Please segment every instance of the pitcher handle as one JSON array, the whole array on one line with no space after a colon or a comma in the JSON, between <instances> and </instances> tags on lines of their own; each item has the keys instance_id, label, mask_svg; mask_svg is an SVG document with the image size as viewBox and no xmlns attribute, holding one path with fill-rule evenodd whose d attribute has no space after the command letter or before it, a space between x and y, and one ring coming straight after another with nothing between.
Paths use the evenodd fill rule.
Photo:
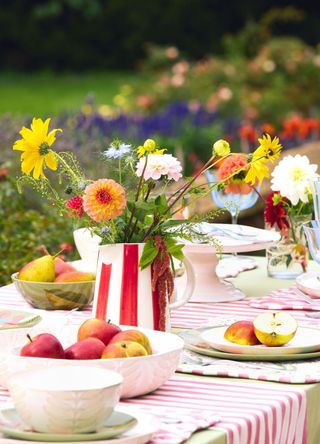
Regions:
<instances>
[{"instance_id":1,"label":"pitcher handle","mask_svg":"<svg viewBox=\"0 0 320 444\"><path fill-rule=\"evenodd\" d=\"M189 259L185 256L183 262L184 263L187 276L187 284L182 298L177 301L170 304L169 305L169 310L174 309L179 307L183 305L188 302L193 294L195 287L195 273L192 265Z\"/></svg>"}]
</instances>

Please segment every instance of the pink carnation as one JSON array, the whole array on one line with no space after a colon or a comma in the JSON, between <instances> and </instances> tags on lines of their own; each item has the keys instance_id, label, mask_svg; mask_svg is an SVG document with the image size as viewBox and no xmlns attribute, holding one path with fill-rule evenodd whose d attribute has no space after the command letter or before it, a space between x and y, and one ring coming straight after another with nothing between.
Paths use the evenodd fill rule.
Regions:
<instances>
[{"instance_id":1,"label":"pink carnation","mask_svg":"<svg viewBox=\"0 0 320 444\"><path fill-rule=\"evenodd\" d=\"M182 176L182 167L178 159L170 154L149 154L147 164L144 174L144 179L147 180L149 179L158 180L163 176L167 176L169 180L178 181ZM140 177L143 171L145 163L145 157L141 157L137 163L136 172L137 176Z\"/></svg>"}]
</instances>

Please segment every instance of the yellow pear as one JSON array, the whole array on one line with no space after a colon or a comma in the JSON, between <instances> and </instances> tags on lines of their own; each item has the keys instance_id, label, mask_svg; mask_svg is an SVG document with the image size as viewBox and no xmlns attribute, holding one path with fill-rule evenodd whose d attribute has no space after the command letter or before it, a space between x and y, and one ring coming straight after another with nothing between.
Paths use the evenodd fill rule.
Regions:
<instances>
[{"instance_id":1,"label":"yellow pear","mask_svg":"<svg viewBox=\"0 0 320 444\"><path fill-rule=\"evenodd\" d=\"M34 260L23 266L18 275L18 279L26 281L41 282L53 282L55 278L55 271L54 260L55 256L47 255L42 257Z\"/></svg>"}]
</instances>

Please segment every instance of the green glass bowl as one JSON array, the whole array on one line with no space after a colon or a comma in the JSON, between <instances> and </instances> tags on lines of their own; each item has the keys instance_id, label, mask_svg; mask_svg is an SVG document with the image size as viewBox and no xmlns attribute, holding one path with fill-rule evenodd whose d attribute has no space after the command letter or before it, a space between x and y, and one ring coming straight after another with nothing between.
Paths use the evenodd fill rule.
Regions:
<instances>
[{"instance_id":1,"label":"green glass bowl","mask_svg":"<svg viewBox=\"0 0 320 444\"><path fill-rule=\"evenodd\" d=\"M36 308L48 310L61 310L82 309L92 302L94 295L95 281L69 282L36 282L17 279L18 273L14 273L11 277L18 291L30 305Z\"/></svg>"}]
</instances>

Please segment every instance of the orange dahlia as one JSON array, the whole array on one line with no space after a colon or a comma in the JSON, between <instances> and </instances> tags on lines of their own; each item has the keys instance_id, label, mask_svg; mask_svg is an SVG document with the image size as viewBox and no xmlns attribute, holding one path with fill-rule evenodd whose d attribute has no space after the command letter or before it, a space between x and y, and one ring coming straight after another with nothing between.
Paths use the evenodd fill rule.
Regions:
<instances>
[{"instance_id":1,"label":"orange dahlia","mask_svg":"<svg viewBox=\"0 0 320 444\"><path fill-rule=\"evenodd\" d=\"M83 208L90 218L97 222L111 220L109 219L114 219L122 214L126 205L126 197L124 188L112 179L99 179L86 187L83 197Z\"/></svg>"},{"instance_id":2,"label":"orange dahlia","mask_svg":"<svg viewBox=\"0 0 320 444\"><path fill-rule=\"evenodd\" d=\"M226 182L224 189L226 194L232 193L237 194L248 194L252 191L252 187L245 183L244 182L244 178L246 174L247 155L243 154L232 154L225 159L219 164L218 175L218 179Z\"/></svg>"}]
</instances>

